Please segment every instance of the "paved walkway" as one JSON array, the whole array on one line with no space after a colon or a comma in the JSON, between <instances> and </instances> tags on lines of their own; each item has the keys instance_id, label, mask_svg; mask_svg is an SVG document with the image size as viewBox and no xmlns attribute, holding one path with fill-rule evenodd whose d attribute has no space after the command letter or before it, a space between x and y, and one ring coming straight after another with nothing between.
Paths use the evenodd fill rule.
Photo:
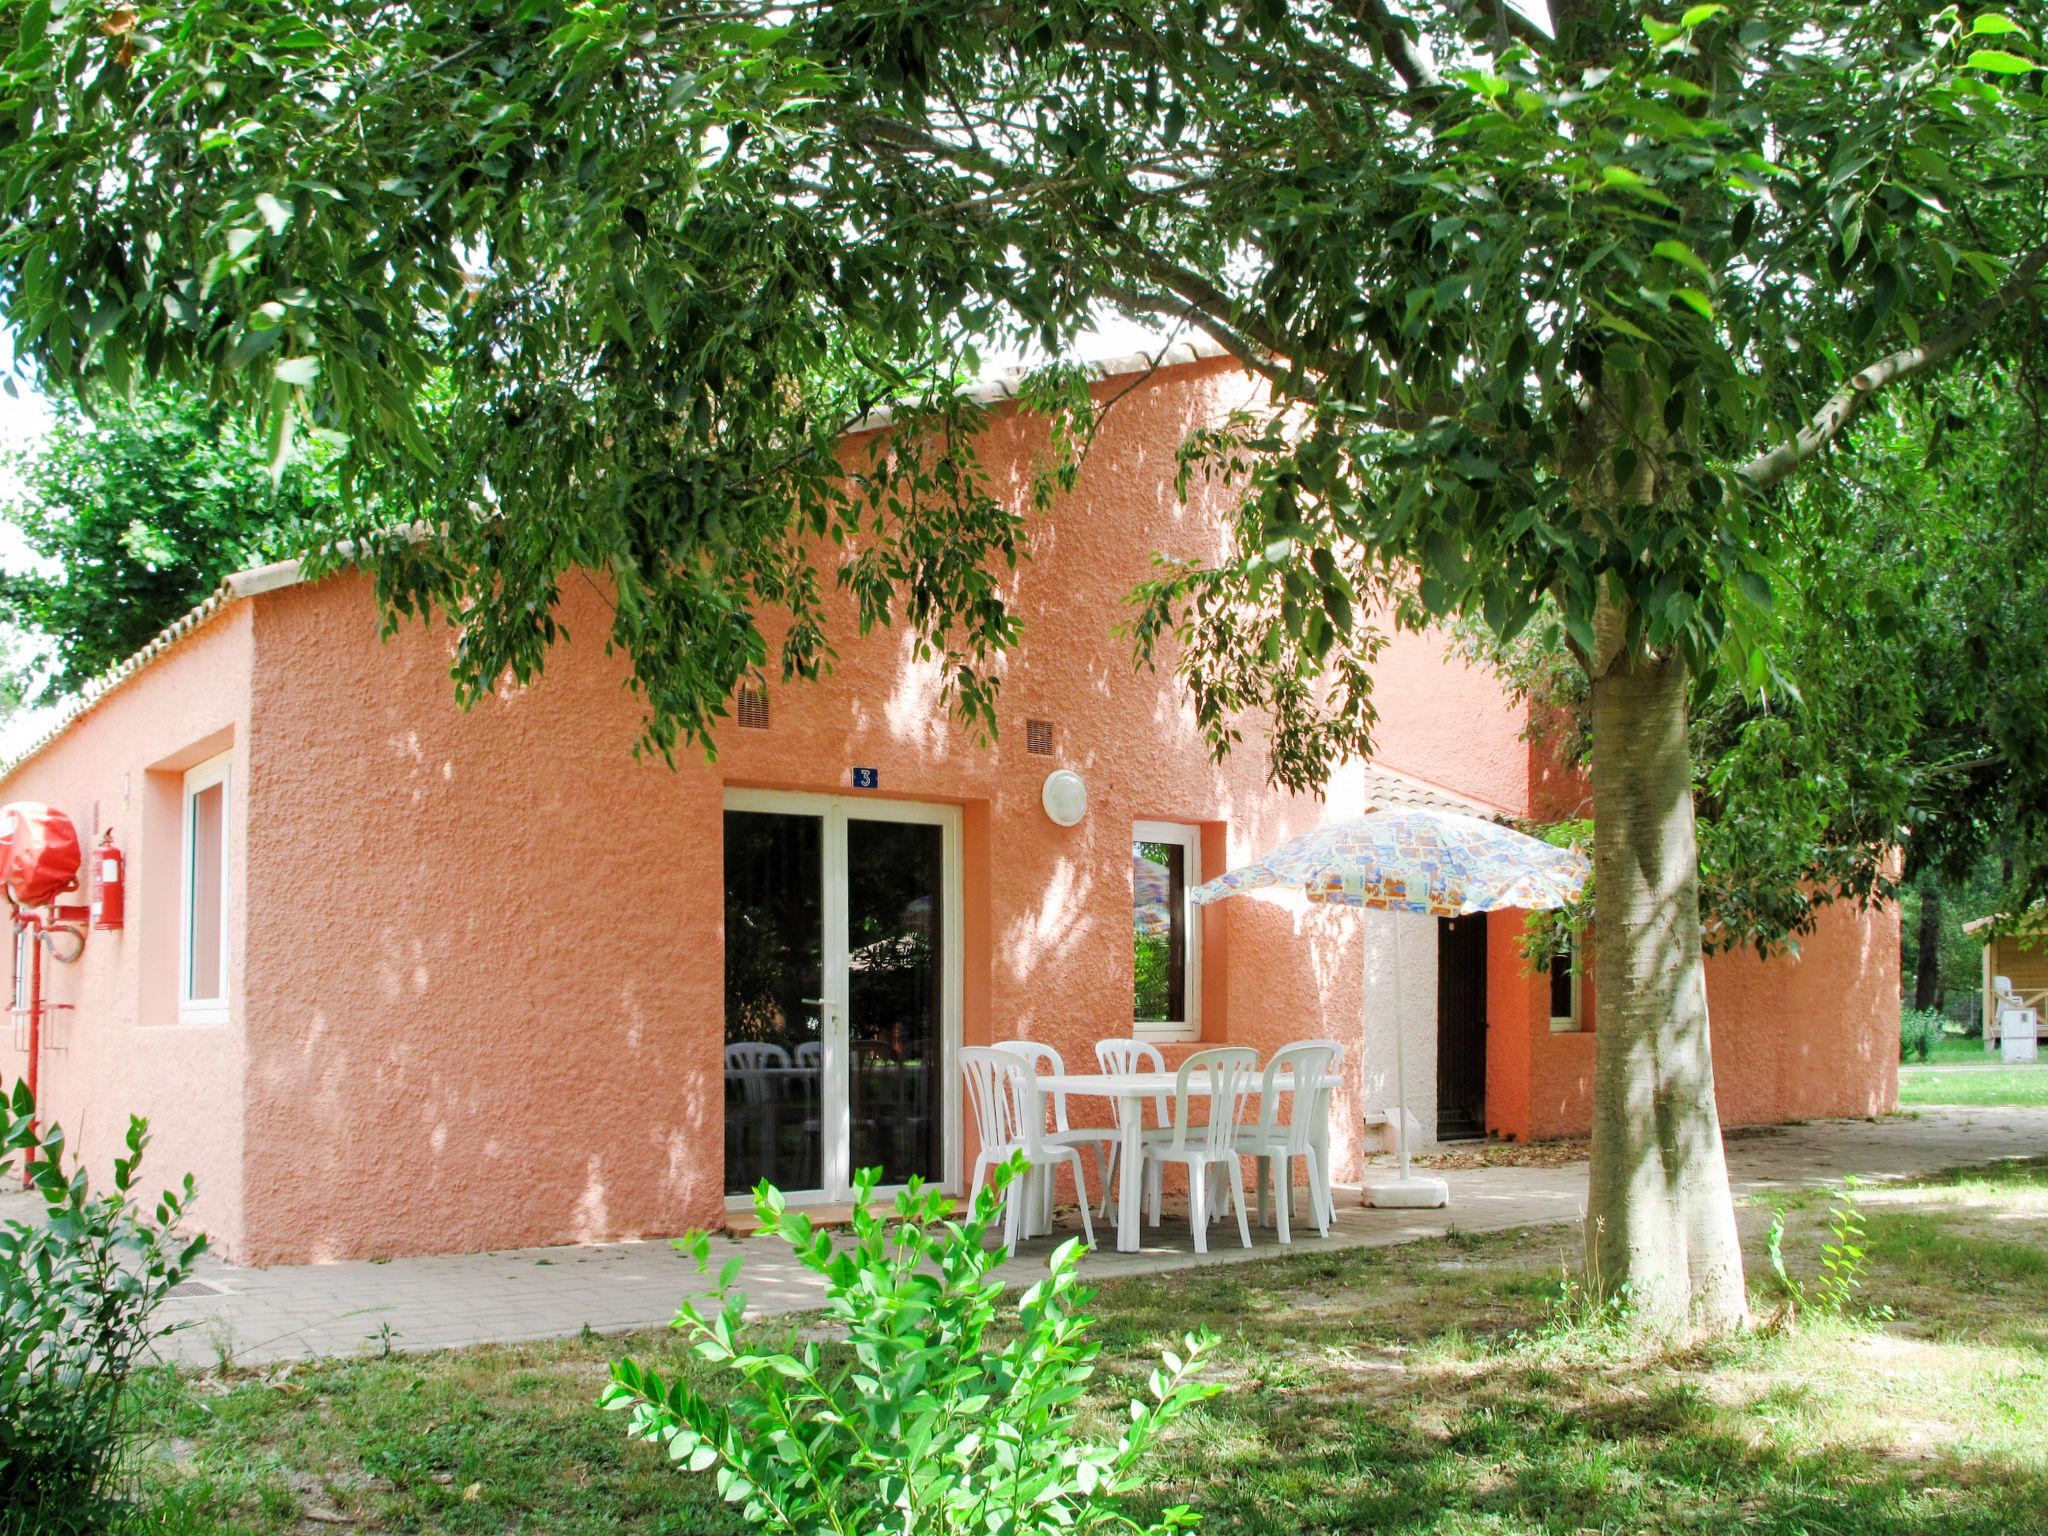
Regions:
<instances>
[{"instance_id":1,"label":"paved walkway","mask_svg":"<svg viewBox=\"0 0 2048 1536\"><path fill-rule=\"evenodd\" d=\"M192 1325L168 1340L165 1353L194 1365L243 1365L380 1350L418 1350L631 1330L665 1324L683 1296L699 1288L694 1265L664 1241L527 1249L444 1257L249 1270L206 1260L193 1293L172 1299L169 1315ZM1882 1122L1846 1121L1732 1132L1726 1146L1738 1193L1824 1182L1852 1173L1869 1178L1904 1177L1960 1164L2048 1152L2048 1109L1947 1108L1915 1110ZM1585 1165L1447 1169L1453 1204L1440 1211L1381 1211L1362 1208L1342 1192L1328 1245L1333 1248L1381 1247L1461 1231L1491 1231L1580 1219L1587 1185ZM1281 1251L1271 1232L1257 1232L1249 1253L1220 1227L1209 1254L1198 1259L1188 1246L1186 1224L1170 1215L1142 1253L1091 1253L1085 1268L1098 1281L1269 1256ZM744 1284L757 1312L799 1311L819 1304L821 1289L775 1239L714 1242L714 1265L736 1252L746 1255ZM1020 1281L1039 1273L1055 1238L1026 1243L1008 1269ZM16 1196L0 1201L0 1216L18 1214Z\"/></svg>"}]
</instances>

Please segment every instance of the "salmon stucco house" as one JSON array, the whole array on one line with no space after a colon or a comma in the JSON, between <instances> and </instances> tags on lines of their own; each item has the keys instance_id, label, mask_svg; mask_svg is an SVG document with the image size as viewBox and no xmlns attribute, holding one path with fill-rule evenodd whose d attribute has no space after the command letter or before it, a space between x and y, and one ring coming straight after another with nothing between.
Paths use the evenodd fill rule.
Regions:
<instances>
[{"instance_id":1,"label":"salmon stucco house","mask_svg":"<svg viewBox=\"0 0 2048 1536\"><path fill-rule=\"evenodd\" d=\"M1556 774L1497 680L1426 635L1398 635L1377 664L1378 757L1339 773L1324 802L1272 790L1257 743L1215 766L1171 677L1137 670L1113 627L1155 552L1212 555L1224 539L1220 488L1174 495L1175 450L1189 428L1242 402L1247 382L1229 361L1181 351L1161 369L1140 358L1099 369L1104 392L1121 392L1075 488L1037 522L1013 591L1024 638L1005 666L998 742L981 746L950 722L935 677L900 631L851 639L829 679L749 693L720 733L717 761L635 762L639 716L588 583L564 586L565 641L538 682L459 711L447 680L448 629L411 626L386 643L366 576L306 580L289 563L241 574L116 673L7 773L0 799L46 801L126 855L126 926L92 933L76 963L45 966L53 1013L41 1061L46 1107L91 1159L111 1157L131 1109L151 1119L155 1175L197 1174L199 1219L231 1259L263 1264L665 1234L712 1222L759 1177L830 1200L860 1166L957 1182L967 1155L955 1053L965 1044L1031 1036L1088 1065L1096 1039L1139 1031L1177 1049L1328 1035L1348 1044L1332 1124L1336 1178L1356 1179L1392 1115L1392 1031L1403 1029L1419 1134L1551 1138L1585 1131L1598 1033L1595 1000L1569 965L1531 975L1517 954L1518 913L1445 921L1243 900L1190 910L1177 892L1325 819L1392 802L1556 815ZM1717 958L1709 966L1720 1105L1729 1123L1886 1111L1895 1098L1896 912L1831 909L1795 959ZM1041 426L1009 410L991 424L990 462L1027 464ZM1055 771L1078 778L1086 809L1068 826L1047 814L1045 784ZM773 1092L729 1070L729 1044L776 1061ZM1400 943L1408 1017L1393 1019L1381 977ZM1147 870L1167 883L1164 917L1133 924ZM0 1075L23 1070L21 1031L0 1039Z\"/></svg>"}]
</instances>

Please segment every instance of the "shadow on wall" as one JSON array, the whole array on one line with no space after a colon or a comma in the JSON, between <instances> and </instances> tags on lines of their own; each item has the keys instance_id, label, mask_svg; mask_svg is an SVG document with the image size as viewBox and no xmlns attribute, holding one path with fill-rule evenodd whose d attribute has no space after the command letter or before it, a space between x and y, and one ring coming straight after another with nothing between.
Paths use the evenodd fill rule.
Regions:
<instances>
[{"instance_id":1,"label":"shadow on wall","mask_svg":"<svg viewBox=\"0 0 2048 1536\"><path fill-rule=\"evenodd\" d=\"M348 697L376 702L342 720L316 697L266 718L267 814L251 830L253 986L280 1002L256 1020L249 1039L248 1227L252 1262L430 1252L675 1232L710 1219L722 1207L717 967L659 963L662 956L718 943L720 850L684 830L701 823L719 788L710 778L632 761L617 736L600 727L624 719L616 676L565 652L565 663L533 686L482 702L467 715L447 707L440 646L409 638L331 658L344 675L354 667ZM360 754L343 785L319 776L338 754ZM597 737L621 743L566 755L562 745ZM336 879L336 860L307 850L342 850L353 875ZM303 627L306 646L327 632L323 621ZM330 617L306 596L300 611Z\"/></svg>"}]
</instances>

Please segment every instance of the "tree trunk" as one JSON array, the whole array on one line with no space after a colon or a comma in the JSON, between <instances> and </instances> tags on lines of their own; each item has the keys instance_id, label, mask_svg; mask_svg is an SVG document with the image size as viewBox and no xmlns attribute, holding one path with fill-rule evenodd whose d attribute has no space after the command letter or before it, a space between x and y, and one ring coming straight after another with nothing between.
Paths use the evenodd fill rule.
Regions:
<instances>
[{"instance_id":1,"label":"tree trunk","mask_svg":"<svg viewBox=\"0 0 2048 1536\"><path fill-rule=\"evenodd\" d=\"M1913 1006L1917 1009L1933 1009L1940 1001L1940 956L1942 944L1942 895L1938 877L1931 874L1921 881L1921 904L1917 938L1918 947Z\"/></svg>"},{"instance_id":2,"label":"tree trunk","mask_svg":"<svg viewBox=\"0 0 2048 1536\"><path fill-rule=\"evenodd\" d=\"M1730 1330L1747 1321L1743 1268L1716 1107L1702 956L1688 730L1688 671L1682 659L1620 658L1596 670L1592 688L1595 851L1596 1078L1587 1243L1591 1283L1602 1296L1626 1293L1639 1318L1672 1332Z\"/></svg>"}]
</instances>

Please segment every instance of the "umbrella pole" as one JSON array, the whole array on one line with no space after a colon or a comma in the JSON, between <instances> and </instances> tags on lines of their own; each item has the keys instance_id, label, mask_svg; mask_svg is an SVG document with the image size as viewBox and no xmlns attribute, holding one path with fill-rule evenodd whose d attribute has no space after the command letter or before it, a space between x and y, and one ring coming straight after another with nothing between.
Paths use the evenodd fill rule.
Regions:
<instances>
[{"instance_id":1,"label":"umbrella pole","mask_svg":"<svg viewBox=\"0 0 2048 1536\"><path fill-rule=\"evenodd\" d=\"M1449 1186L1444 1180L1427 1176L1417 1177L1412 1173L1409 1137L1409 1120L1405 1066L1405 1024L1402 974L1400 912L1391 913L1393 934L1393 1018L1399 1146L1399 1178L1374 1182L1369 1176L1364 1185L1366 1204L1378 1207L1436 1208L1449 1205ZM1366 947L1365 972L1369 994L1370 958L1368 940Z\"/></svg>"},{"instance_id":2,"label":"umbrella pole","mask_svg":"<svg viewBox=\"0 0 2048 1536\"><path fill-rule=\"evenodd\" d=\"M1400 1178L1405 1183L1411 1176L1408 1099L1405 1067L1405 1019L1402 962L1402 935L1399 928L1400 914L1390 914L1394 930L1392 972L1394 1030L1398 1112L1400 1116L1399 1137Z\"/></svg>"}]
</instances>

